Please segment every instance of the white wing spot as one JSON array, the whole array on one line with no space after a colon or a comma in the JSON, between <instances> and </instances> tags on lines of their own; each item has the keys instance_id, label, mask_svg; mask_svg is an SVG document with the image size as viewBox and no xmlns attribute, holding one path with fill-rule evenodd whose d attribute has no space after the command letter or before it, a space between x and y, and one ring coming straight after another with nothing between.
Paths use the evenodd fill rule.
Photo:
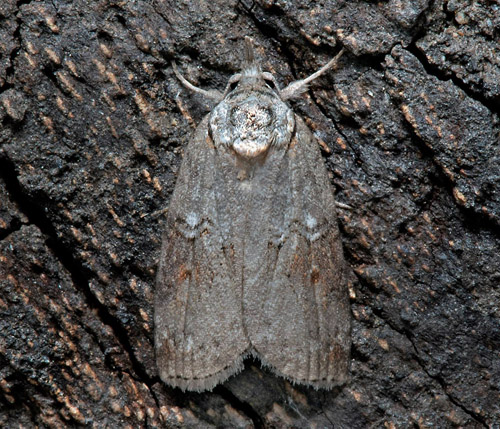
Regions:
<instances>
[{"instance_id":1,"label":"white wing spot","mask_svg":"<svg viewBox=\"0 0 500 429\"><path fill-rule=\"evenodd\" d=\"M187 225L191 228L195 228L198 224L199 223L199 219L196 213L192 212L190 212L186 217L186 221Z\"/></svg>"},{"instance_id":2,"label":"white wing spot","mask_svg":"<svg viewBox=\"0 0 500 429\"><path fill-rule=\"evenodd\" d=\"M314 229L315 228L317 224L317 220L312 216L308 213L307 212L306 219L306 224L307 228L312 229Z\"/></svg>"}]
</instances>

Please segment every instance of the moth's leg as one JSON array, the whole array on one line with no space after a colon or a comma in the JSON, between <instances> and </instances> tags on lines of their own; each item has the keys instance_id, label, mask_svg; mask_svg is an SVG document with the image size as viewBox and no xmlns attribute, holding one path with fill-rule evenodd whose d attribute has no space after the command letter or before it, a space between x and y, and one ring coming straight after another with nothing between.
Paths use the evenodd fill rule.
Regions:
<instances>
[{"instance_id":1,"label":"moth's leg","mask_svg":"<svg viewBox=\"0 0 500 429\"><path fill-rule=\"evenodd\" d=\"M140 215L140 217L141 219L149 216L153 218L155 218L160 215L162 215L168 212L168 207L149 213L144 213Z\"/></svg>"},{"instance_id":2,"label":"moth's leg","mask_svg":"<svg viewBox=\"0 0 500 429\"><path fill-rule=\"evenodd\" d=\"M336 201L335 202L335 206L338 208L348 210L354 210L352 209L354 208L349 205Z\"/></svg>"}]
</instances>

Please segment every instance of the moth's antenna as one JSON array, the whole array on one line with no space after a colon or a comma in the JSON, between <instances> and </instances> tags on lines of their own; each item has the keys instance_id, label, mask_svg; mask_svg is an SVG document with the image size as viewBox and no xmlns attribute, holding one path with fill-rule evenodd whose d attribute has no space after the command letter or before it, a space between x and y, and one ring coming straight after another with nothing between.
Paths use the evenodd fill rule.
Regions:
<instances>
[{"instance_id":1,"label":"moth's antenna","mask_svg":"<svg viewBox=\"0 0 500 429\"><path fill-rule=\"evenodd\" d=\"M193 91L218 102L223 99L223 95L220 91L216 90L204 90L193 85L182 76L179 72L176 65L175 60L171 62L174 73L179 80L184 86Z\"/></svg>"},{"instance_id":2,"label":"moth's antenna","mask_svg":"<svg viewBox=\"0 0 500 429\"><path fill-rule=\"evenodd\" d=\"M338 61L345 51L343 47L340 52L336 56L320 69L316 72L310 76L305 79L293 82L284 89L280 91L280 96L282 100L286 100L294 97L302 93L307 90L307 85L312 81L330 69L335 67Z\"/></svg>"}]
</instances>

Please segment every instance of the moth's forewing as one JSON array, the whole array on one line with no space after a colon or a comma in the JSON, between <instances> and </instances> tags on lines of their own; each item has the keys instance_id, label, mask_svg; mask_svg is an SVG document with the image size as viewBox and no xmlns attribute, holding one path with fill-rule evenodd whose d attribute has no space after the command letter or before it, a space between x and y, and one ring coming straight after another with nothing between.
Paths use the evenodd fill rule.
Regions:
<instances>
[{"instance_id":1,"label":"moth's forewing","mask_svg":"<svg viewBox=\"0 0 500 429\"><path fill-rule=\"evenodd\" d=\"M208 390L242 368L243 353L249 348L248 339L243 329L241 313L241 288L235 287L222 247L214 195L215 159L214 149L207 140L207 117L199 126L187 148L169 208L166 229L163 239L155 293L155 343L157 363L162 380L172 386L190 390Z\"/></svg>"},{"instance_id":2,"label":"moth's forewing","mask_svg":"<svg viewBox=\"0 0 500 429\"><path fill-rule=\"evenodd\" d=\"M329 388L343 383L347 380L350 357L350 313L343 255L336 218L332 187L330 183L316 143L303 121L296 118L297 128L294 141L286 151L281 162L282 168L277 177L287 178L278 187L270 186L269 204L274 204L279 209L269 211L281 219L280 226L268 219L260 230L268 232L262 239L260 263L267 268L259 270L256 266L257 280L246 284L244 290L245 323L251 343L264 363L294 382L306 384L319 388ZM254 213L250 218L257 218L258 214ZM258 228L257 223L249 228Z\"/></svg>"}]
</instances>

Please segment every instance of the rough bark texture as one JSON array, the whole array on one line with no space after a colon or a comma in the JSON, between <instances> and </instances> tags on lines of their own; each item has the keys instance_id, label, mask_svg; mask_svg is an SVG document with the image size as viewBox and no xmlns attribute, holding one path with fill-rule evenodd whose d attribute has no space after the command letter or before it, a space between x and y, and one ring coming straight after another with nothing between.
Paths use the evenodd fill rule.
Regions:
<instances>
[{"instance_id":1,"label":"rough bark texture","mask_svg":"<svg viewBox=\"0 0 500 429\"><path fill-rule=\"evenodd\" d=\"M124 1L1 0L0 15L0 427L282 427L395 428L418 427L498 427L500 423L500 120L500 5L496 2L455 0L321 1ZM339 200L353 207L339 213L345 255L351 268L351 302L354 319L351 380L345 387L329 392L295 386L268 373L258 362L248 361L244 371L210 393L190 394L163 386L157 374L153 353L152 297L163 219L157 211L167 207L183 151L194 127L211 106L183 89L172 73L169 60L176 59L186 76L198 86L223 88L229 75L239 68L244 35L254 37L265 69L274 72L283 84L312 73L344 45L348 51L339 69L318 81L293 107L307 122L325 148L324 154Z\"/></svg>"}]
</instances>

